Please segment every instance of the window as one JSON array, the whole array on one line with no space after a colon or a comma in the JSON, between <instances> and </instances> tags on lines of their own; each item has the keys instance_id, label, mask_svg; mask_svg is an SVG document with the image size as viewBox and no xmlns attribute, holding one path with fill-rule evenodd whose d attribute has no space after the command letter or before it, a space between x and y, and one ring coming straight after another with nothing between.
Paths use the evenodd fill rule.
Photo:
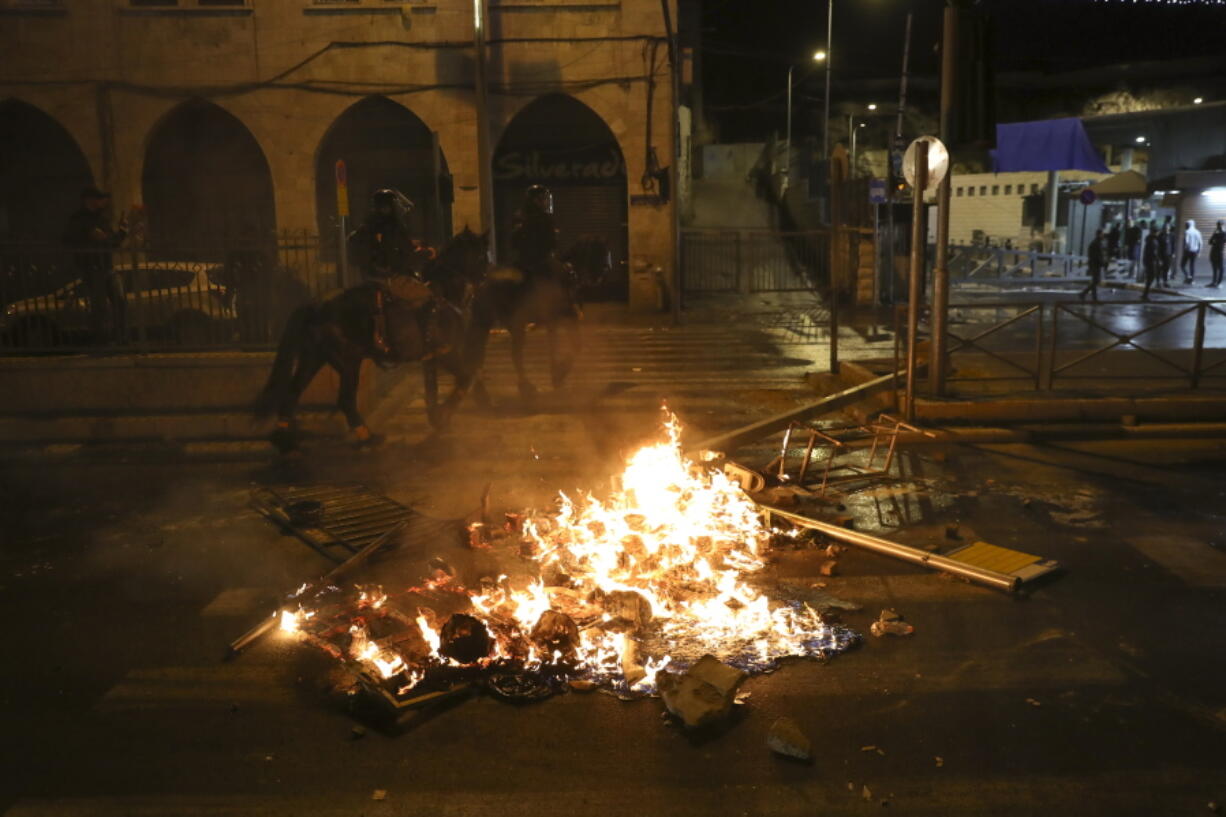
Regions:
<instances>
[{"instance_id":1,"label":"window","mask_svg":"<svg viewBox=\"0 0 1226 817\"><path fill-rule=\"evenodd\" d=\"M956 196L961 198L964 194L964 189L963 187L960 187L956 188Z\"/></svg>"},{"instance_id":2,"label":"window","mask_svg":"<svg viewBox=\"0 0 1226 817\"><path fill-rule=\"evenodd\" d=\"M982 184L979 188L979 196L983 196L987 195L987 186Z\"/></svg>"},{"instance_id":3,"label":"window","mask_svg":"<svg viewBox=\"0 0 1226 817\"><path fill-rule=\"evenodd\" d=\"M993 185L991 191L992 195L1000 195L1000 185Z\"/></svg>"},{"instance_id":4,"label":"window","mask_svg":"<svg viewBox=\"0 0 1226 817\"><path fill-rule=\"evenodd\" d=\"M967 186L967 195L971 197L975 196L975 189L973 186L969 186L968 188Z\"/></svg>"},{"instance_id":5,"label":"window","mask_svg":"<svg viewBox=\"0 0 1226 817\"><path fill-rule=\"evenodd\" d=\"M1005 187L1004 191L1005 195L1011 195L1012 193L1012 186L1010 183L1009 185L1005 185Z\"/></svg>"},{"instance_id":6,"label":"window","mask_svg":"<svg viewBox=\"0 0 1226 817\"><path fill-rule=\"evenodd\" d=\"M1038 184L1031 184L1031 193L1032 195L1038 193Z\"/></svg>"}]
</instances>

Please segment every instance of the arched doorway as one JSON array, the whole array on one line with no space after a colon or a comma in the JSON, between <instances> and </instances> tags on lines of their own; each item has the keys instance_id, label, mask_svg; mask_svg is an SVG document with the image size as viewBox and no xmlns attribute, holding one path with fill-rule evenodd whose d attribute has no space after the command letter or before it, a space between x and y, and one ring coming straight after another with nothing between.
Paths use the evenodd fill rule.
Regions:
<instances>
[{"instance_id":1,"label":"arched doorway","mask_svg":"<svg viewBox=\"0 0 1226 817\"><path fill-rule=\"evenodd\" d=\"M628 245L627 179L624 158L615 136L598 114L574 98L564 94L552 94L535 99L510 121L494 152L495 208L500 260L509 258L511 222L528 186L541 182L553 191L560 247L564 249L586 234L604 238L612 251L614 266L612 279L598 296L613 299L627 298L626 264Z\"/></svg>"},{"instance_id":2,"label":"arched doorway","mask_svg":"<svg viewBox=\"0 0 1226 817\"><path fill-rule=\"evenodd\" d=\"M339 116L329 129L319 147L316 171L317 210L321 236L335 235L337 228L337 209L335 167L337 160L345 161L352 226L365 218L371 194L381 188L395 188L413 201L415 206L409 217L409 227L412 235L438 247L450 237L452 189L445 159L434 135L421 119L403 106L384 97L368 97L356 103Z\"/></svg>"},{"instance_id":3,"label":"arched doorway","mask_svg":"<svg viewBox=\"0 0 1226 817\"><path fill-rule=\"evenodd\" d=\"M214 104L195 100L179 106L161 121L149 139L141 184L147 217L150 249L159 254L211 260L231 245L255 240L272 241L276 227L272 178L267 161L256 139L237 118Z\"/></svg>"},{"instance_id":4,"label":"arched doorway","mask_svg":"<svg viewBox=\"0 0 1226 817\"><path fill-rule=\"evenodd\" d=\"M58 243L69 215L80 206L80 190L94 181L88 163L72 136L55 120L32 105L15 100L0 101L0 242Z\"/></svg>"}]
</instances>

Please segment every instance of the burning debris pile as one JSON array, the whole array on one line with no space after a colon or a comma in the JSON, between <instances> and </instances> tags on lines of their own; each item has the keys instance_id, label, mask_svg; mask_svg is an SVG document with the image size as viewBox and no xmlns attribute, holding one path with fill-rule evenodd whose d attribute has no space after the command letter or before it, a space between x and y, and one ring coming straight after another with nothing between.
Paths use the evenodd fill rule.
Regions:
<instances>
[{"instance_id":1,"label":"burning debris pile","mask_svg":"<svg viewBox=\"0 0 1226 817\"><path fill-rule=\"evenodd\" d=\"M724 473L683 456L677 419L667 413L662 441L635 451L605 497L561 495L554 514L508 515L507 547L517 544L529 578L500 576L466 589L444 565L423 585L389 597L381 587L326 587L318 592L302 592L281 615L281 627L344 662L365 685L396 706L479 680L497 695L517 701L545 697L569 684L577 689L600 687L626 698L675 689L682 670L697 666L706 654L746 673L770 671L785 657L824 657L845 649L859 638L848 629L823 622L816 611L801 602L771 597L756 581L772 534L754 503ZM454 599L458 611L446 616L412 602L425 592Z\"/></svg>"}]
</instances>

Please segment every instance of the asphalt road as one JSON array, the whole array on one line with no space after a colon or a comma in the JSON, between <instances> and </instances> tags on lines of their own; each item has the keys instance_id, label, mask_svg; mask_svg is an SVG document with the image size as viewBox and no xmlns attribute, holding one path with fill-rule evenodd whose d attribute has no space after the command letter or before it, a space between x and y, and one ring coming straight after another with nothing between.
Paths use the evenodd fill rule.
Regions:
<instances>
[{"instance_id":1,"label":"asphalt road","mask_svg":"<svg viewBox=\"0 0 1226 817\"><path fill-rule=\"evenodd\" d=\"M601 694L571 694L520 708L482 696L423 717L400 735L353 735L354 718L325 694L328 665L312 651L273 636L232 663L219 660L227 643L265 613L267 601L328 567L321 558L246 508L249 485L360 480L433 517L452 518L471 511L488 482L494 508L542 507L560 489L602 485L621 454L652 432L664 397L696 434L722 430L813 396L800 379L822 352L786 340L787 332L732 320L671 330L634 325L592 329L574 383L527 406L515 396L503 362L495 366L496 412L463 409L451 433L431 440L411 392L384 421L385 446L362 454L322 440L291 459L204 463L10 461L0 466L0 606L6 626L7 670L0 678L6 729L0 757L0 812L6 815L676 815L953 814L1202 815L1226 796L1226 559L1222 509L1222 444L1208 441L982 448L904 455L901 484L859 491L846 502L859 527L912 542L948 545L944 525L957 522L961 541L984 540L1061 560L1066 571L1017 600L862 551L844 554L835 577L820 577L816 551L781 551L769 570L799 587L824 580L828 592L862 607L843 619L866 636L862 646L825 664L796 662L746 683L752 697L726 728L697 739L663 723L658 699L626 703ZM793 717L814 741L816 761L808 766L771 755L763 741L773 719ZM917 630L911 638L874 639L867 626L885 606L896 607ZM408 564L441 554L474 571L455 542L435 542L402 555ZM537 349L533 369L543 382L543 356Z\"/></svg>"}]
</instances>

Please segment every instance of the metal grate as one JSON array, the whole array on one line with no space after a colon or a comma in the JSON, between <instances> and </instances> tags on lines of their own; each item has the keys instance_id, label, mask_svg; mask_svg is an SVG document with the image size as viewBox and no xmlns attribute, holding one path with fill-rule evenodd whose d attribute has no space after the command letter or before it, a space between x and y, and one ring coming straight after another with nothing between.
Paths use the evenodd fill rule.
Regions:
<instances>
[{"instance_id":1,"label":"metal grate","mask_svg":"<svg viewBox=\"0 0 1226 817\"><path fill-rule=\"evenodd\" d=\"M385 496L373 493L362 485L313 485L305 486L258 487L252 490L250 505L262 514L299 538L319 553L336 562L341 562L394 527L403 520L410 520L410 530L415 527L414 522L420 520L436 528L441 524L451 524L418 516L409 508Z\"/></svg>"}]
</instances>

